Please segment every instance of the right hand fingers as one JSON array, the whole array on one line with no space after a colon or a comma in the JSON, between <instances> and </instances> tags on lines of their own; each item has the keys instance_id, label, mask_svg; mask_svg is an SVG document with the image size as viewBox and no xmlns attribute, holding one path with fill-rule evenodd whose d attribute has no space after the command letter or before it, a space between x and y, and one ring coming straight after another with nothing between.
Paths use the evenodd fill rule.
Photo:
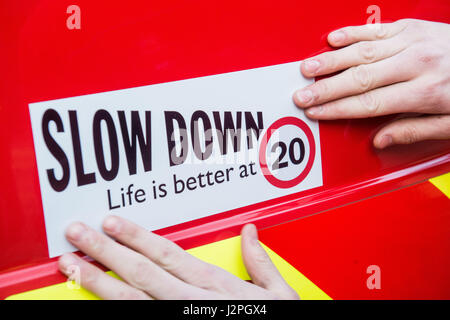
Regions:
<instances>
[{"instance_id":1,"label":"right hand fingers","mask_svg":"<svg viewBox=\"0 0 450 320\"><path fill-rule=\"evenodd\" d=\"M304 108L334 100L348 96L352 96L358 94L380 87L404 81L411 80L415 75L415 70L411 68L405 68L403 63L405 55L402 53L375 63L353 67L341 73L329 78L322 79L296 92L294 96L294 101L299 107Z\"/></svg>"},{"instance_id":2,"label":"right hand fingers","mask_svg":"<svg viewBox=\"0 0 450 320\"><path fill-rule=\"evenodd\" d=\"M394 23L377 25L367 25L343 28L329 34L329 39L333 39L335 34L341 34L344 38L337 42L329 42L333 45L339 44L339 46L353 44L339 50L326 52L304 61L301 66L301 72L306 77L314 77L328 74L343 70L356 65L371 63L393 56L404 49L408 45L400 38L394 36L405 28L406 22L401 20ZM379 37L379 30L384 30ZM380 40L375 42L370 40Z\"/></svg>"},{"instance_id":3,"label":"right hand fingers","mask_svg":"<svg viewBox=\"0 0 450 320\"><path fill-rule=\"evenodd\" d=\"M387 39L392 37L404 30L408 22L407 18L392 23L372 24L368 24L356 26L352 26L346 27L336 30L332 32L328 35L328 41L332 46L336 47L340 47L355 43L361 41L371 41L376 40Z\"/></svg>"},{"instance_id":4,"label":"right hand fingers","mask_svg":"<svg viewBox=\"0 0 450 320\"><path fill-rule=\"evenodd\" d=\"M437 140L450 139L450 115L432 115L434 116L429 116L409 118L401 119L393 122L382 128L376 135L374 139L374 146L380 149L387 147L394 144L409 144L425 140Z\"/></svg>"},{"instance_id":5,"label":"right hand fingers","mask_svg":"<svg viewBox=\"0 0 450 320\"><path fill-rule=\"evenodd\" d=\"M423 89L422 81L418 80L403 82L371 90L362 94L339 99L306 109L306 115L312 119L325 120L360 118L373 117L395 113L407 112L430 113L445 113L437 102L437 98L432 98L426 99L427 94Z\"/></svg>"},{"instance_id":6,"label":"right hand fingers","mask_svg":"<svg viewBox=\"0 0 450 320\"><path fill-rule=\"evenodd\" d=\"M329 74L346 69L353 66L372 63L378 61L391 57L400 52L406 48L406 44L397 38L391 38L378 41L376 43L371 41L365 41L353 44L339 50L325 52L314 57L306 60L301 65L301 72L306 77L314 77Z\"/></svg>"}]
</instances>

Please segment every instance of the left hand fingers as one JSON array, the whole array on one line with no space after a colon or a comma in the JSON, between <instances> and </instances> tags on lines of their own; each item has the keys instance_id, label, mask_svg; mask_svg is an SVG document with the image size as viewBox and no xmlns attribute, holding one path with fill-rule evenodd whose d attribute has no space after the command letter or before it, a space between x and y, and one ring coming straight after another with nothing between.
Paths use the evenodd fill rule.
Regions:
<instances>
[{"instance_id":1,"label":"left hand fingers","mask_svg":"<svg viewBox=\"0 0 450 320\"><path fill-rule=\"evenodd\" d=\"M148 300L152 298L140 290L136 289L124 282L109 275L90 263L72 253L65 253L59 260L59 270L66 275L70 280L74 280L77 284L92 292L102 299L111 300L122 300L126 299L141 300Z\"/></svg>"},{"instance_id":2,"label":"left hand fingers","mask_svg":"<svg viewBox=\"0 0 450 320\"><path fill-rule=\"evenodd\" d=\"M222 269L196 258L171 241L146 230L130 221L124 219L117 216L110 216L103 222L103 228L107 234L136 251L142 254L148 258L161 268L178 278L197 287L205 289L215 289L219 291L223 288L233 291L238 291L242 285L241 281L236 277Z\"/></svg>"},{"instance_id":3,"label":"left hand fingers","mask_svg":"<svg viewBox=\"0 0 450 320\"><path fill-rule=\"evenodd\" d=\"M242 228L242 255L244 263L248 273L251 277L253 283L275 293L279 298L286 299L299 299L298 295L285 281L258 240L257 231L255 225L248 224ZM253 294L247 298L255 299L257 295Z\"/></svg>"},{"instance_id":4,"label":"left hand fingers","mask_svg":"<svg viewBox=\"0 0 450 320\"><path fill-rule=\"evenodd\" d=\"M248 226L242 230L242 252L246 266L255 284L244 281L220 268L208 264L190 255L173 243L142 228L124 219L117 217L110 217L104 221L104 230L129 247L125 247L104 235L81 223L72 224L67 230L66 237L74 245L93 258L111 269L127 282L120 282L111 277L107 276L96 267L72 254L64 255L60 260L60 267L62 272L69 275L65 267L69 264L74 264L81 268L81 284L100 296L113 299L120 297L141 298L172 299L220 299L224 298L235 299L272 299L276 298L297 299L298 295L284 280L258 242L256 227Z\"/></svg>"},{"instance_id":5,"label":"left hand fingers","mask_svg":"<svg viewBox=\"0 0 450 320\"><path fill-rule=\"evenodd\" d=\"M132 286L147 293L151 296L158 299L205 299L211 297L211 293L203 289L195 287L186 283L170 274L142 255L123 246L104 235L81 223L75 223L68 228L66 235L68 240L82 251L88 255L117 273L123 279Z\"/></svg>"}]
</instances>

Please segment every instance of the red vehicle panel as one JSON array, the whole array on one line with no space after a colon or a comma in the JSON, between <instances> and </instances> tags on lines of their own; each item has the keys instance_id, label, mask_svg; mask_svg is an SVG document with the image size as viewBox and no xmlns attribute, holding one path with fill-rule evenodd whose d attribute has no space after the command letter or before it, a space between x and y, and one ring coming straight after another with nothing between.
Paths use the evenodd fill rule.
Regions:
<instances>
[{"instance_id":1,"label":"red vehicle panel","mask_svg":"<svg viewBox=\"0 0 450 320\"><path fill-rule=\"evenodd\" d=\"M368 16L366 9L372 2L355 0L314 2L298 1L227 1L221 2L199 1L128 1L125 6L122 2L78 0L77 5L82 9L82 26L79 31L66 28L67 2L38 0L0 2L0 71L0 151L0 298L19 292L64 281L56 266L55 259L49 259L39 182L28 105L29 103L115 90L254 68L301 60L330 49L326 42L326 34L342 26L365 24ZM286 224L286 240L294 245L280 250L307 251L309 262L302 265L337 298L372 297L356 290L339 293L343 286L330 280L328 272L333 266L319 268L322 246L308 248L296 246L291 229L323 234L353 229L352 238L341 238L344 258L364 261L363 247L356 247L357 241L370 241L365 235L354 230L368 226L382 228L386 224L395 224L391 231L404 230L391 238L433 248L435 241L421 242L417 234L409 234L403 227L412 223L405 207L417 205L437 219L428 226L446 235L438 239L441 250L449 250L448 217L442 217L442 210L449 212L448 202L436 204L417 198L408 204L408 197L420 197L420 191L433 198L432 186L416 187L409 193L396 192L379 200L366 200L344 214L345 209L338 209L308 220L301 218L415 184L450 171L450 141L429 141L407 146L396 146L380 151L372 147L372 138L380 127L399 116L386 116L370 119L319 122L323 177L323 186L317 188L181 224L156 231L185 247L189 248L237 235L244 223L253 222L262 232L262 239L269 239L272 226L298 219L294 224ZM450 7L447 0L387 1L378 2L383 23L405 18L415 18L450 23ZM391 290L383 298L410 298L406 291ZM371 238L370 246L382 250L389 247L387 240L378 242ZM434 254L433 259L441 259L438 264L449 267L448 257ZM374 220L358 220L352 216L362 211ZM435 297L450 297L448 290L435 290ZM416 227L428 218L422 213L412 224ZM351 264L345 261L338 267L352 273ZM327 223L319 223L311 227L306 221L329 219ZM390 215L380 213L380 208L389 208ZM399 257L383 255L384 262ZM335 254L330 260L345 259ZM427 254L423 246L419 253Z\"/></svg>"}]
</instances>

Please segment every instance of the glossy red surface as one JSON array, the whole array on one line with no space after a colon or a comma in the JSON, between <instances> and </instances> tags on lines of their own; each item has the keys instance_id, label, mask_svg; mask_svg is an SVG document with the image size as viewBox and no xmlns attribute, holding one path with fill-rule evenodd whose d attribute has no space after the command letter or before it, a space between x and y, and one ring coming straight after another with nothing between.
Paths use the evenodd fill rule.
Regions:
<instances>
[{"instance_id":1,"label":"glossy red surface","mask_svg":"<svg viewBox=\"0 0 450 320\"><path fill-rule=\"evenodd\" d=\"M23 283L25 279L46 283L60 279L54 263L49 262L41 200L28 107L28 103L165 82L300 60L329 49L325 40L328 32L342 26L364 24L367 18L366 9L371 1L324 1L318 2L274 1L128 1L125 6L122 2L78 0L82 15L81 30L67 30L66 25L66 9L69 3L62 1L30 0L0 1L0 68L2 75L0 90L0 239L0 292L4 292L12 282ZM320 127L324 185L319 188L182 224L158 231L187 248L235 235L244 223L252 222L263 228L316 213L414 183L450 171L450 142L427 142L379 151L372 147L371 140L377 130L394 117L383 117L375 119L321 122ZM392 2L383 0L378 2L383 22L407 17L450 22L450 7L445 0ZM38 269L26 269L13 278L4 276L10 271L31 266Z\"/></svg>"},{"instance_id":2,"label":"glossy red surface","mask_svg":"<svg viewBox=\"0 0 450 320\"><path fill-rule=\"evenodd\" d=\"M450 201L445 195L429 182L425 182L313 216L265 229L260 232L260 239L274 250L334 299L450 299L450 278L447 273L450 268ZM368 289L367 280L372 273L367 271L367 267L377 265L380 271L380 289Z\"/></svg>"}]
</instances>

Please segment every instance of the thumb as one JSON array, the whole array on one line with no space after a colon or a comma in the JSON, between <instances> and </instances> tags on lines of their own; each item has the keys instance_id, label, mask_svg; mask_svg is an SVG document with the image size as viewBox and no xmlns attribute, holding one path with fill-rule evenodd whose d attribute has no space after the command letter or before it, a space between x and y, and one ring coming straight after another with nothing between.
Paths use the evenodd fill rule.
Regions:
<instances>
[{"instance_id":1,"label":"thumb","mask_svg":"<svg viewBox=\"0 0 450 320\"><path fill-rule=\"evenodd\" d=\"M241 234L242 234L242 253L244 264L251 278L253 283L270 291L276 292L280 296L287 299L297 299L299 298L297 294L285 281L259 242L256 227L252 224L248 224L243 227Z\"/></svg>"},{"instance_id":2,"label":"thumb","mask_svg":"<svg viewBox=\"0 0 450 320\"><path fill-rule=\"evenodd\" d=\"M374 139L374 146L381 149L394 144L409 144L425 140L437 140L450 139L450 115L435 115L431 116L411 118L406 118L395 121L382 128L376 135Z\"/></svg>"}]
</instances>

